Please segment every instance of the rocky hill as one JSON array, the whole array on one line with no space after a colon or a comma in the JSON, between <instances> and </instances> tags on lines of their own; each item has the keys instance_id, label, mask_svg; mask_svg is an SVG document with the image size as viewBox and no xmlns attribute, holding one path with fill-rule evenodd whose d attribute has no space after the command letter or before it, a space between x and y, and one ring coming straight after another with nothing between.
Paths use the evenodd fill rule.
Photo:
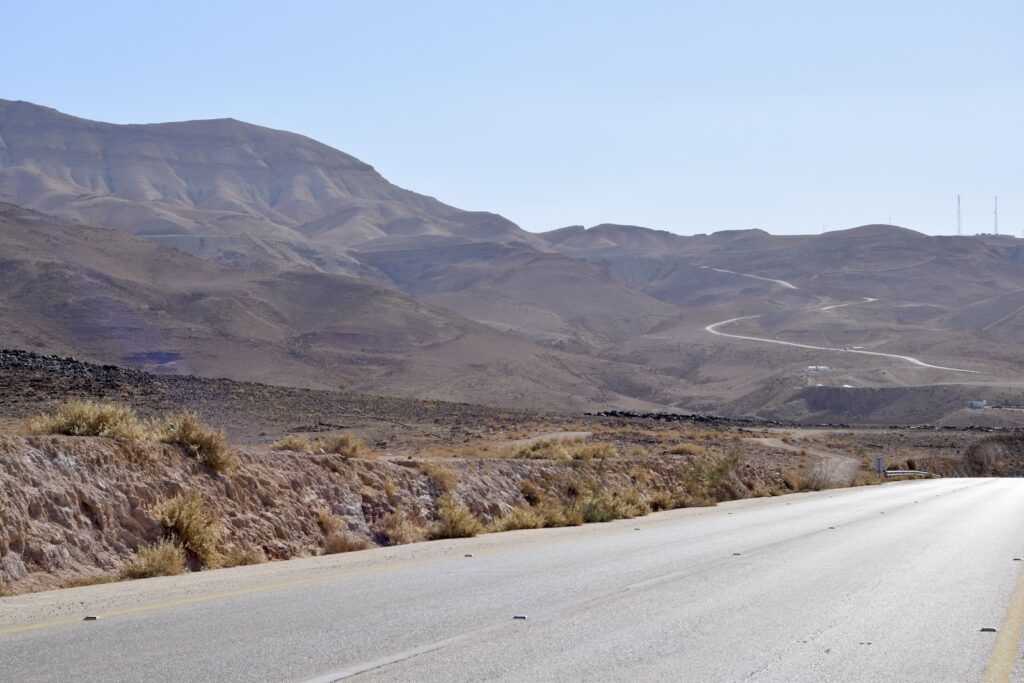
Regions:
<instances>
[{"instance_id":1,"label":"rocky hill","mask_svg":"<svg viewBox=\"0 0 1024 683\"><path fill-rule=\"evenodd\" d=\"M1012 236L934 237L896 226L871 225L817 235L776 236L754 229L685 236L629 225L570 226L535 236L494 214L464 211L394 186L359 159L299 135L227 119L144 125L115 125L81 119L29 103L0 101L0 201L0 283L0 344L152 369L323 388L342 387L392 395L564 409L641 408L815 420L850 406L858 421L940 421L974 399L1013 400L1024 390L1024 359L1019 344L1024 247ZM818 401L817 388L843 390L842 400ZM826 376L806 372L820 365L830 369Z\"/></svg>"}]
</instances>

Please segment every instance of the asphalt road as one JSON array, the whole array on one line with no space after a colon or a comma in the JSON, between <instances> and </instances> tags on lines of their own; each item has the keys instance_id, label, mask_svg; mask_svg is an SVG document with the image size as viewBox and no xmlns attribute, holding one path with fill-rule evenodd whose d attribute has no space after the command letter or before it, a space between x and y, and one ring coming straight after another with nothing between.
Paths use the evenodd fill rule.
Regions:
<instances>
[{"instance_id":1,"label":"asphalt road","mask_svg":"<svg viewBox=\"0 0 1024 683\"><path fill-rule=\"evenodd\" d=\"M335 680L354 675L361 680L432 680L922 681L1024 680L1019 636L1024 610L1024 545L1024 480L961 479L911 482L746 501L573 529L526 531L173 577L0 599L0 679L7 681L56 680Z\"/></svg>"}]
</instances>

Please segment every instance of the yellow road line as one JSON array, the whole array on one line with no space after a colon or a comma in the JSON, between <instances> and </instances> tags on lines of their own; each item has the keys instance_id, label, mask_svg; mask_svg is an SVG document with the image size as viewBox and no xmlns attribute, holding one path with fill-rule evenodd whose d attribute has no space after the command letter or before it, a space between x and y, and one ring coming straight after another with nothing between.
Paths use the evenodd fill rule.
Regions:
<instances>
[{"instance_id":1,"label":"yellow road line","mask_svg":"<svg viewBox=\"0 0 1024 683\"><path fill-rule=\"evenodd\" d=\"M1012 595L1008 609L1000 628L998 636L987 666L982 678L982 683L1008 683L1012 674L1016 655L1024 629L1024 572L1021 572Z\"/></svg>"},{"instance_id":2,"label":"yellow road line","mask_svg":"<svg viewBox=\"0 0 1024 683\"><path fill-rule=\"evenodd\" d=\"M280 581L247 588L182 598L137 606L109 612L97 612L102 619L144 613L158 610L286 589L311 585L349 578L435 564L455 560L453 555L440 557L384 564L378 566L346 571L289 581ZM0 629L0 636L8 635L66 625L82 621L83 616L75 616ZM523 541L511 547L473 549L473 553L483 556L508 553L526 548L548 544L559 541L553 533L544 537ZM622 533L625 527L606 529L609 531Z\"/></svg>"},{"instance_id":3,"label":"yellow road line","mask_svg":"<svg viewBox=\"0 0 1024 683\"><path fill-rule=\"evenodd\" d=\"M421 561L392 564L313 577L291 581L271 583L247 588L175 599L107 612L99 612L98 617L109 618L144 613L152 611L237 597L314 584L396 570L433 563L452 558L439 558L434 561ZM83 616L77 616L0 629L0 636L54 627L82 621Z\"/></svg>"}]
</instances>

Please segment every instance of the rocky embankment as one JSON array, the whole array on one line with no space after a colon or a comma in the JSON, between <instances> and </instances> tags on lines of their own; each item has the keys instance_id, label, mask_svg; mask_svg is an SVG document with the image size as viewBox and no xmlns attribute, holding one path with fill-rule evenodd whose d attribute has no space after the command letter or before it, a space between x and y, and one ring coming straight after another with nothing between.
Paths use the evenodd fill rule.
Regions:
<instances>
[{"instance_id":1,"label":"rocky embankment","mask_svg":"<svg viewBox=\"0 0 1024 683\"><path fill-rule=\"evenodd\" d=\"M323 553L325 532L318 518L324 510L343 522L351 533L378 545L388 541L382 527L385 517L397 512L416 524L428 526L437 514L437 500L446 494L465 504L485 524L518 507L527 506L530 491L561 501L585 491L625 492L644 501L686 492L723 499L766 493L769 487L782 487L780 475L752 464L734 463L726 470L701 457L681 456L575 461L439 458L419 460L366 459L278 452L239 451L239 465L230 475L217 474L173 445L134 444L96 437L37 436L0 438L0 587L9 593L61 586L77 579L115 575L140 547L160 541L168 533L153 513L154 506L181 493L198 493L222 525L221 550L251 549L270 561Z\"/></svg>"}]
</instances>

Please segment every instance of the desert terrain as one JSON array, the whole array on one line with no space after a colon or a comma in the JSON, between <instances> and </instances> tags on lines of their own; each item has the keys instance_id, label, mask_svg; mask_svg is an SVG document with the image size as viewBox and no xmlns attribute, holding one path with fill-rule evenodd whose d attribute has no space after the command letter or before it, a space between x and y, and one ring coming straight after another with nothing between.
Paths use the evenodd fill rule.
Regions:
<instances>
[{"instance_id":1,"label":"desert terrain","mask_svg":"<svg viewBox=\"0 0 1024 683\"><path fill-rule=\"evenodd\" d=\"M389 183L367 163L303 136L228 119L130 126L89 121L31 103L0 100L0 349L0 485L7 494L0 510L0 583L8 593L104 581L155 571L146 562L160 554L177 571L316 555L437 538L637 517L654 511L883 481L875 466L936 476L1020 474L1019 428L1024 427L1024 361L1017 341L1024 312L1024 249L1009 236L934 237L893 225L868 225L816 235L777 237L756 229L684 236L642 227L607 224L530 233L499 215L458 209Z\"/></svg>"},{"instance_id":2,"label":"desert terrain","mask_svg":"<svg viewBox=\"0 0 1024 683\"><path fill-rule=\"evenodd\" d=\"M820 423L1021 425L1022 412L991 408L966 412L969 401L1009 407L1024 405L1024 361L1017 343L1024 309L1021 241L1010 236L933 237L896 225L868 225L816 235L776 236L756 229L683 236L645 227L607 224L530 233L496 214L461 210L391 184L366 163L303 136L228 119L124 126L84 120L32 103L0 100L0 202L0 316L0 345L153 371L390 396L554 411L649 410Z\"/></svg>"},{"instance_id":3,"label":"desert terrain","mask_svg":"<svg viewBox=\"0 0 1024 683\"><path fill-rule=\"evenodd\" d=\"M0 485L6 493L0 509L0 578L6 593L107 582L120 577L140 550L159 544L174 526L160 514L161 505L190 496L217 533L203 546L179 529L191 569L287 559L446 537L437 527L452 503L463 510L468 527L457 535L628 518L670 508L714 506L716 502L877 483L876 458L887 468L925 471L937 476L1022 473L1021 440L1014 429L937 427L922 429L833 426L812 428L790 423L620 411L605 415L516 410L150 373L18 351L2 351L0 361L4 382L0 392ZM57 435L31 428L33 418L72 398L130 407L143 421L194 412L216 430L224 431L234 464L230 470L216 470L183 446L121 436ZM340 437L345 449L330 444Z\"/></svg>"}]
</instances>

